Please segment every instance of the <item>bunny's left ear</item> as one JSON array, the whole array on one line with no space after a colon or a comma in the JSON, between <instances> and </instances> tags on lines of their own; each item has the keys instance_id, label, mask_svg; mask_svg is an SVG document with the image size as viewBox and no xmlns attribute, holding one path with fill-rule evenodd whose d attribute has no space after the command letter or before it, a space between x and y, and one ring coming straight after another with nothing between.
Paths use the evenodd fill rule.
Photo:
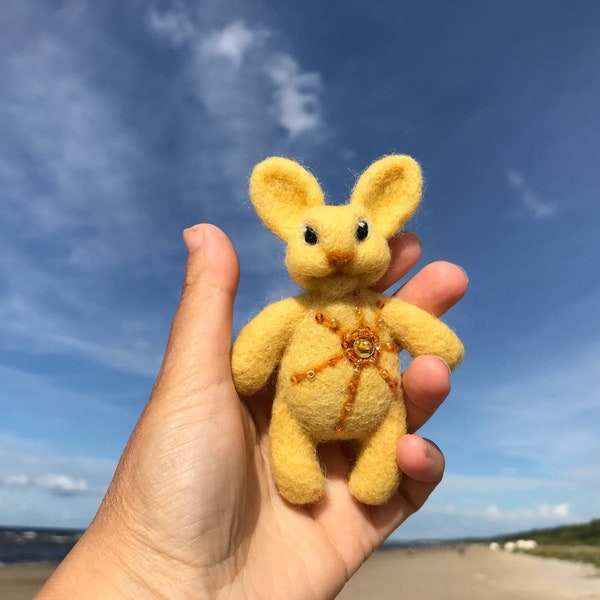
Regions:
<instances>
[{"instance_id":1,"label":"bunny's left ear","mask_svg":"<svg viewBox=\"0 0 600 600\"><path fill-rule=\"evenodd\" d=\"M363 206L367 212L367 216L372 220L376 228L389 240L412 215L418 206L421 197L422 183L422 177L420 168L417 162L409 156L403 155L390 155L372 163L359 178L351 195L351 204Z\"/></svg>"}]
</instances>

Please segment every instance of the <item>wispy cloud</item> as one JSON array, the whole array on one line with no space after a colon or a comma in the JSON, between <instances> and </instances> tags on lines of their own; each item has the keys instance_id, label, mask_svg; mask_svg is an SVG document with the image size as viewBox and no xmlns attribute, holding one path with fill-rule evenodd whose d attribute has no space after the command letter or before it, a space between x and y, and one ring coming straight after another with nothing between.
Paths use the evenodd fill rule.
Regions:
<instances>
[{"instance_id":1,"label":"wispy cloud","mask_svg":"<svg viewBox=\"0 0 600 600\"><path fill-rule=\"evenodd\" d=\"M450 506L458 518L454 525L446 524L440 512L439 526L449 527L447 533L453 535L455 525L464 531L485 534L584 520L593 518L600 499L598 484L600 445L596 423L600 422L600 409L595 392L600 383L597 366L600 359L600 347L597 342L584 343L580 340L580 348L565 347L552 359L537 360L526 347L511 356L512 373L503 373L501 363L497 382L490 378L483 391L479 383L476 390L461 389L461 399L473 412L472 417L465 411L465 442L457 441L455 431L441 429L437 441L444 447L452 443L453 455L471 457L460 473L455 468L446 474L426 511L441 511ZM429 527L422 518L419 525Z\"/></svg>"},{"instance_id":2,"label":"wispy cloud","mask_svg":"<svg viewBox=\"0 0 600 600\"><path fill-rule=\"evenodd\" d=\"M498 520L510 520L523 521L529 523L535 523L540 520L552 520L563 521L571 517L570 505L567 502L553 505L543 504L530 508L521 508L505 510L500 509L497 505L491 505L485 510L485 514L491 519Z\"/></svg>"},{"instance_id":3,"label":"wispy cloud","mask_svg":"<svg viewBox=\"0 0 600 600\"><path fill-rule=\"evenodd\" d=\"M528 506L504 507L494 504L478 506L462 507L452 505L440 506L428 506L423 511L429 515L436 515L437 517L458 519L465 523L471 522L471 535L485 533L490 534L504 532L515 532L540 527L550 527L555 525L579 521L583 520L572 514L569 503L563 502L556 504L537 504Z\"/></svg>"},{"instance_id":4,"label":"wispy cloud","mask_svg":"<svg viewBox=\"0 0 600 600\"><path fill-rule=\"evenodd\" d=\"M171 11L159 12L151 9L148 13L148 24L152 30L161 35L175 47L179 46L192 38L195 30L194 26L185 12L181 11Z\"/></svg>"},{"instance_id":5,"label":"wispy cloud","mask_svg":"<svg viewBox=\"0 0 600 600\"><path fill-rule=\"evenodd\" d=\"M152 237L152 217L140 201L139 187L140 175L148 169L151 161L118 110L111 93L90 76L90 66L79 48L80 40L67 33L62 19L52 19L31 5L22 12L37 11L27 17L33 31L24 44L17 40L0 58L0 86L3 95L0 105L0 183L3 195L0 205L0 234L4 243L0 266L1 279L0 328L4 348L30 353L75 354L127 371L140 372L141 363L146 374L157 365L158 349L150 359L118 332L128 318L124 311L117 317L105 304L115 302L121 293L115 280L122 268L138 278L153 268L160 272L161 257L166 249L159 239L152 241L158 251L148 257L148 242ZM150 318L136 336L139 342L155 338ZM35 28L44 20L43 33Z\"/></svg>"},{"instance_id":6,"label":"wispy cloud","mask_svg":"<svg viewBox=\"0 0 600 600\"><path fill-rule=\"evenodd\" d=\"M64 474L59 474L49 473L35 477L30 477L24 474L9 475L0 480L0 486L10 487L22 489L31 489L40 490L55 495L62 496L85 495L102 495L105 489L93 489L85 479L76 479Z\"/></svg>"},{"instance_id":7,"label":"wispy cloud","mask_svg":"<svg viewBox=\"0 0 600 600\"><path fill-rule=\"evenodd\" d=\"M558 522L563 522L572 517L569 503L564 502L555 505L543 504L528 507L502 508L495 504L474 508L461 508L453 505L430 507L429 511L440 514L455 515L477 519L483 519L495 523L500 523L504 526L513 526L526 528L537 526L541 524L548 525Z\"/></svg>"},{"instance_id":8,"label":"wispy cloud","mask_svg":"<svg viewBox=\"0 0 600 600\"><path fill-rule=\"evenodd\" d=\"M222 29L210 31L200 44L200 51L210 60L225 59L233 68L238 69L242 66L243 59L252 48L257 48L265 41L269 34L268 30L258 29L251 29L246 26L243 21L235 20Z\"/></svg>"},{"instance_id":9,"label":"wispy cloud","mask_svg":"<svg viewBox=\"0 0 600 600\"><path fill-rule=\"evenodd\" d=\"M514 494L520 492L536 490L557 490L564 489L564 481L559 479L547 479L534 477L493 475L461 475L454 473L450 473L445 476L441 485L444 493L454 494L458 493L466 495L492 496L503 494Z\"/></svg>"},{"instance_id":10,"label":"wispy cloud","mask_svg":"<svg viewBox=\"0 0 600 600\"><path fill-rule=\"evenodd\" d=\"M516 170L512 169L507 171L506 176L508 185L516 192L516 198L520 205L521 209L521 216L528 217L537 220L553 217L557 211L556 205L541 199L530 187L522 173Z\"/></svg>"},{"instance_id":11,"label":"wispy cloud","mask_svg":"<svg viewBox=\"0 0 600 600\"><path fill-rule=\"evenodd\" d=\"M266 66L266 71L275 86L274 97L274 113L279 123L288 133L293 138L309 132L323 134L325 129L323 120L320 96L323 87L320 75L314 72L302 72L297 62L291 56L280 54L272 59Z\"/></svg>"},{"instance_id":12,"label":"wispy cloud","mask_svg":"<svg viewBox=\"0 0 600 600\"><path fill-rule=\"evenodd\" d=\"M555 503L535 503L515 505L508 500L505 505L498 503L479 503L476 498L469 504L443 504L444 497L436 492L431 500L417 513L392 535L392 539L404 539L427 538L437 539L452 538L460 538L468 536L488 536L515 533L532 529L550 527L568 523L584 522L590 520L589 516L580 516L574 513L569 503L565 502Z\"/></svg>"},{"instance_id":13,"label":"wispy cloud","mask_svg":"<svg viewBox=\"0 0 600 600\"><path fill-rule=\"evenodd\" d=\"M278 48L275 33L262 26L251 27L238 19L219 29L205 29L193 15L181 10L173 10L161 13L152 9L148 14L148 25L158 36L188 52L189 77L202 104L212 115L220 120L219 127L242 136L263 134L245 141L257 143L267 132L272 138L274 124L282 127L291 140L310 135L314 141L322 138L325 128L321 99L323 84L319 73L305 71L294 57Z\"/></svg>"},{"instance_id":14,"label":"wispy cloud","mask_svg":"<svg viewBox=\"0 0 600 600\"><path fill-rule=\"evenodd\" d=\"M485 404L479 408L482 419L475 435L490 447L537 465L540 472L546 472L555 476L557 468L570 473L574 467L588 465L591 457L598 456L600 445L595 424L600 418L600 409L595 391L600 385L600 374L597 369L600 359L600 343L593 341L571 349L568 356L562 354L551 360L546 359L542 362L534 362L523 355L523 373L513 373L511 379L502 379L489 387Z\"/></svg>"},{"instance_id":15,"label":"wispy cloud","mask_svg":"<svg viewBox=\"0 0 600 600\"><path fill-rule=\"evenodd\" d=\"M6 525L45 525L83 527L87 525L97 510L98 504L110 481L115 467L115 461L64 456L48 450L45 445L0 431L0 522Z\"/></svg>"}]
</instances>

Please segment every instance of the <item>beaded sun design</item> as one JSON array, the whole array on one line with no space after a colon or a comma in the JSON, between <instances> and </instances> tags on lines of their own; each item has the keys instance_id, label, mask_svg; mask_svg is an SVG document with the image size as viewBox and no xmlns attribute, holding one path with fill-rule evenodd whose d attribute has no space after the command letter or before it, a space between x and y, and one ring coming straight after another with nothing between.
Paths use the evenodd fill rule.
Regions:
<instances>
[{"instance_id":1,"label":"beaded sun design","mask_svg":"<svg viewBox=\"0 0 600 600\"><path fill-rule=\"evenodd\" d=\"M315 319L317 323L329 329L339 337L341 346L341 351L319 364L313 366L303 372L293 374L290 379L292 384L298 384L306 380L312 381L323 370L336 366L340 361L347 360L353 367L353 374L347 386L347 391L342 406L341 414L334 428L336 434L342 434L345 421L354 409L356 397L361 376L365 368L375 368L392 391L396 390L399 384L398 380L392 377L387 370L379 365L379 360L382 352L390 352L397 353L400 349L394 341L383 343L380 339L379 332L384 323L381 313L384 306L382 301L377 302L377 311L374 325L370 328L365 322L363 310L359 300L360 292L357 288L354 293L356 300L354 311L359 319L358 326L352 329L343 329L336 319L332 318L321 312L315 313Z\"/></svg>"}]
</instances>

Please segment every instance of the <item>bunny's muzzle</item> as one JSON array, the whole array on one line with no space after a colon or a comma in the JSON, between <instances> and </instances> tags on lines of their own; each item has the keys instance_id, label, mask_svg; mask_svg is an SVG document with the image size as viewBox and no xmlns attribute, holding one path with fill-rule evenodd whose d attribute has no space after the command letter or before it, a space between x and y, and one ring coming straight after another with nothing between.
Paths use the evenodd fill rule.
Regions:
<instances>
[{"instance_id":1,"label":"bunny's muzzle","mask_svg":"<svg viewBox=\"0 0 600 600\"><path fill-rule=\"evenodd\" d=\"M337 269L341 269L350 262L351 262L354 257L354 253L349 251L336 250L326 253L328 264Z\"/></svg>"}]
</instances>

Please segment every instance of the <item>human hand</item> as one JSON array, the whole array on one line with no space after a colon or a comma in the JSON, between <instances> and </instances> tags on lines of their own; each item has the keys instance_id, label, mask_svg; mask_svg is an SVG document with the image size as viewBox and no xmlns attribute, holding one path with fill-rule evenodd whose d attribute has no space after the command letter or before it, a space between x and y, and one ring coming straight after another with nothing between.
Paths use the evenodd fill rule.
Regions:
<instances>
[{"instance_id":1,"label":"human hand","mask_svg":"<svg viewBox=\"0 0 600 600\"><path fill-rule=\"evenodd\" d=\"M383 506L363 506L347 492L348 461L342 445L326 444L321 455L327 468L328 488L324 502L302 507L289 505L278 494L269 470L267 433L272 396L269 390L241 402L232 383L229 360L233 301L238 281L238 262L227 236L211 225L200 225L183 232L189 253L182 296L173 324L165 357L150 398L127 445L110 486L93 523L37 597L41 599L64 597L93 598L274 598L331 598L394 528L420 508L442 477L445 459L435 445L415 435L406 435L398 442L397 459L404 476L398 494ZM429 417L449 393L449 370L439 358L426 356L416 358L402 376L410 431L415 432ZM395 294L439 316L457 302L467 289L464 271L448 263L432 263L419 272ZM392 241L393 263L377 289L388 288L412 268L421 254L417 237L406 233Z\"/></svg>"}]
</instances>

